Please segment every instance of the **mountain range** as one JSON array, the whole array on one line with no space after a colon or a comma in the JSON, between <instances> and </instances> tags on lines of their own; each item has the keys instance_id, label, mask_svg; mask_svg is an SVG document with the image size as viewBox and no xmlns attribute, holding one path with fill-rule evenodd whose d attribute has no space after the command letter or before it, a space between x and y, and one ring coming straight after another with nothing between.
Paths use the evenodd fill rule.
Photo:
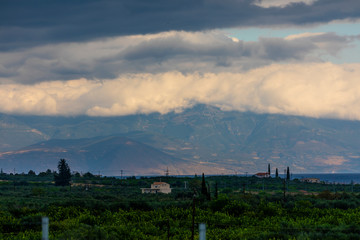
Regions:
<instances>
[{"instance_id":1,"label":"mountain range","mask_svg":"<svg viewBox=\"0 0 360 240\"><path fill-rule=\"evenodd\" d=\"M80 172L88 171L105 175L120 175L120 171L126 175L163 175L167 170L171 175L213 174L243 174L247 172L267 171L268 163L274 173L276 167L281 173L288 165L293 173L316 172L360 172L360 121L329 119L320 119L292 116L265 114L257 114L250 112L224 111L216 107L205 105L197 105L192 108L166 114L155 113L146 115L142 114L116 117L93 117L87 116L59 117L0 115L0 167L5 171L27 172L31 169L38 172L48 169L56 170L56 165L60 158L66 158L72 170Z\"/></svg>"}]
</instances>

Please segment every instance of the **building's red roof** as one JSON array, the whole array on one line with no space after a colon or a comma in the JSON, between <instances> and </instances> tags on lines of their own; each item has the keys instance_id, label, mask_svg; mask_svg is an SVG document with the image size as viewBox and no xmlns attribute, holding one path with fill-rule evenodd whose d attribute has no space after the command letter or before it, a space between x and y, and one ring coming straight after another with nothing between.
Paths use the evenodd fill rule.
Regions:
<instances>
[{"instance_id":1,"label":"building's red roof","mask_svg":"<svg viewBox=\"0 0 360 240\"><path fill-rule=\"evenodd\" d=\"M256 173L255 176L267 176L271 175L267 172L263 173Z\"/></svg>"},{"instance_id":2,"label":"building's red roof","mask_svg":"<svg viewBox=\"0 0 360 240\"><path fill-rule=\"evenodd\" d=\"M154 182L153 185L156 185L167 184L166 182Z\"/></svg>"}]
</instances>

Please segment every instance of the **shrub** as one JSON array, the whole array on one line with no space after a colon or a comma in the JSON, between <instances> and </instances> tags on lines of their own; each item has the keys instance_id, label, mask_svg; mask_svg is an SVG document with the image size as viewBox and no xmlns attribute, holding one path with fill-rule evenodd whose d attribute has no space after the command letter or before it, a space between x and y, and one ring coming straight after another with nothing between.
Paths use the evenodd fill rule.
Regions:
<instances>
[{"instance_id":1,"label":"shrub","mask_svg":"<svg viewBox=\"0 0 360 240\"><path fill-rule=\"evenodd\" d=\"M224 211L225 211L230 215L237 217L240 216L246 211L250 209L250 205L242 201L231 201L224 207Z\"/></svg>"},{"instance_id":2,"label":"shrub","mask_svg":"<svg viewBox=\"0 0 360 240\"><path fill-rule=\"evenodd\" d=\"M229 199L226 195L222 194L220 194L218 198L218 199L211 201L210 205L210 209L214 212L219 211L219 212L223 210L225 206L229 204L230 200Z\"/></svg>"},{"instance_id":3,"label":"shrub","mask_svg":"<svg viewBox=\"0 0 360 240\"><path fill-rule=\"evenodd\" d=\"M130 208L135 210L139 210L148 211L153 210L151 206L146 202L142 200L137 200L139 201L131 201L129 205Z\"/></svg>"}]
</instances>

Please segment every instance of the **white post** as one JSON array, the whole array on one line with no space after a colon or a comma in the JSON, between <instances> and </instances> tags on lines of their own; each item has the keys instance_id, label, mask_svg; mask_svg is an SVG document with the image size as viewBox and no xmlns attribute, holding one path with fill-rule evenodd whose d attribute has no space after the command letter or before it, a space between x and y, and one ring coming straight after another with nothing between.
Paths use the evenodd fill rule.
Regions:
<instances>
[{"instance_id":1,"label":"white post","mask_svg":"<svg viewBox=\"0 0 360 240\"><path fill-rule=\"evenodd\" d=\"M204 223L200 223L199 226L199 239L202 240L206 240L206 224Z\"/></svg>"},{"instance_id":2,"label":"white post","mask_svg":"<svg viewBox=\"0 0 360 240\"><path fill-rule=\"evenodd\" d=\"M42 240L49 240L49 218L47 217L42 217Z\"/></svg>"}]
</instances>

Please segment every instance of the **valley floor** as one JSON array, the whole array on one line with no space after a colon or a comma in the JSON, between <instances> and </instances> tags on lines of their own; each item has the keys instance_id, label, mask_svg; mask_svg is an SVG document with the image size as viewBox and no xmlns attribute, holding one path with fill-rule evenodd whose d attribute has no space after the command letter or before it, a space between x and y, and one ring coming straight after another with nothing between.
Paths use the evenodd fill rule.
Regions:
<instances>
[{"instance_id":1,"label":"valley floor","mask_svg":"<svg viewBox=\"0 0 360 240\"><path fill-rule=\"evenodd\" d=\"M360 235L360 185L305 183L295 180L285 182L277 178L261 179L253 177L215 176L204 178L206 191L200 177L190 178L161 177L161 181L170 183L172 190L172 194L141 194L140 188L148 188L154 182L160 181L160 177L145 178L137 179L133 178L121 179L91 176L85 177L73 177L73 186L59 187L53 185L53 176L21 175L2 175L0 183L0 239L41 239L41 216L48 216L50 221L50 239L192 239L192 230L194 226L194 239L198 239L198 223L206 223L206 239L358 239ZM195 225L192 224L193 216Z\"/></svg>"}]
</instances>

